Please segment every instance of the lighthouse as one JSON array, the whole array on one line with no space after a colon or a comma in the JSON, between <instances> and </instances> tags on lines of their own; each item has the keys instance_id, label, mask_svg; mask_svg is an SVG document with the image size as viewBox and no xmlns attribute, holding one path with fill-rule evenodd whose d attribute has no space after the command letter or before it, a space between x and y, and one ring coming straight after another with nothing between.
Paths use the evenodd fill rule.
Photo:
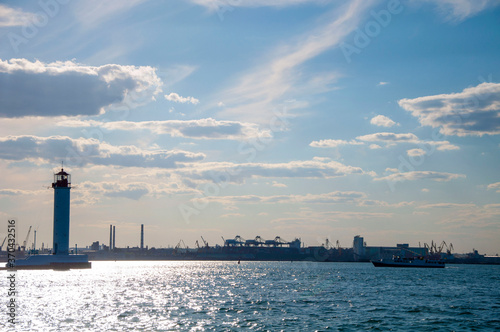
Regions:
<instances>
[{"instance_id":1,"label":"lighthouse","mask_svg":"<svg viewBox=\"0 0 500 332\"><path fill-rule=\"evenodd\" d=\"M71 179L71 175L65 172L63 168L59 173L54 174L54 181L51 186L54 190L54 204L53 227L53 254L58 255L69 255L69 240L70 218L70 201Z\"/></svg>"},{"instance_id":2,"label":"lighthouse","mask_svg":"<svg viewBox=\"0 0 500 332\"><path fill-rule=\"evenodd\" d=\"M61 171L54 175L54 180L52 184L54 191L54 205L53 228L53 244L52 255L31 255L23 259L15 260L15 263L7 263L5 269L55 269L59 270L78 269L84 269L91 268L91 262L88 261L88 256L79 254L69 254L70 206L71 175L67 173L61 167Z\"/></svg>"}]
</instances>

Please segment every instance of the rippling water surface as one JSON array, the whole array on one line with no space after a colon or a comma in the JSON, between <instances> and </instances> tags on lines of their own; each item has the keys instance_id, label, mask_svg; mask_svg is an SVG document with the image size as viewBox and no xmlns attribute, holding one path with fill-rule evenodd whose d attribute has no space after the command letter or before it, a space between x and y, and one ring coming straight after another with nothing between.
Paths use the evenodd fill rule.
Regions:
<instances>
[{"instance_id":1,"label":"rippling water surface","mask_svg":"<svg viewBox=\"0 0 500 332\"><path fill-rule=\"evenodd\" d=\"M16 299L19 303L16 330L63 331L201 331L205 330L232 331L245 329L279 331L359 331L363 330L436 331L500 330L500 266L451 265L444 269L410 269L376 268L367 263L255 262L189 262L93 262L92 270L52 271L17 271L18 295ZM7 294L7 278L1 278L2 293ZM0 326L5 326L7 319L3 316Z\"/></svg>"}]
</instances>

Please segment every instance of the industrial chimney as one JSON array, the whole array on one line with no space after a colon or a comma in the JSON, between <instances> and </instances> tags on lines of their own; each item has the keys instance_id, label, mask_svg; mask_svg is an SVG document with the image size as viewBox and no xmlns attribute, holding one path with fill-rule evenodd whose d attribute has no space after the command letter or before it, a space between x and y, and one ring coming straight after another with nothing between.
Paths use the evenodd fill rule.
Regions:
<instances>
[{"instance_id":1,"label":"industrial chimney","mask_svg":"<svg viewBox=\"0 0 500 332\"><path fill-rule=\"evenodd\" d=\"M141 224L141 233L140 248L142 251L144 248L144 226L145 225Z\"/></svg>"}]
</instances>

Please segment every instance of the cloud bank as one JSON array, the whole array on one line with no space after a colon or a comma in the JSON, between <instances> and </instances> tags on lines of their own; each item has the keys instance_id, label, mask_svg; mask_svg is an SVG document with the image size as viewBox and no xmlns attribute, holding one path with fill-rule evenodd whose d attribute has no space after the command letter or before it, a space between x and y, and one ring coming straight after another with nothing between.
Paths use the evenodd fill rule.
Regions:
<instances>
[{"instance_id":1,"label":"cloud bank","mask_svg":"<svg viewBox=\"0 0 500 332\"><path fill-rule=\"evenodd\" d=\"M387 169L388 172L393 172L393 174L388 175L384 177L376 178L373 180L378 181L386 180L384 181L407 181L426 180L430 180L442 182L445 182L461 178L465 178L466 176L462 174L458 174L442 172L430 171L420 171L400 172L396 169Z\"/></svg>"},{"instance_id":2,"label":"cloud bank","mask_svg":"<svg viewBox=\"0 0 500 332\"><path fill-rule=\"evenodd\" d=\"M15 161L27 160L38 162L59 163L62 159L70 165L76 165L81 166L89 164L98 165L109 165L127 167L144 167L175 168L179 167L178 163L199 161L205 158L204 154L190 152L179 150L147 150L141 149L135 146L115 146L101 142L95 139L83 139L85 138L74 139L62 136L40 137L28 135L21 136L9 136L0 138L0 159Z\"/></svg>"},{"instance_id":3,"label":"cloud bank","mask_svg":"<svg viewBox=\"0 0 500 332\"><path fill-rule=\"evenodd\" d=\"M108 130L121 130L125 131L140 130L146 130L156 134L166 134L175 137L179 137L195 139L218 139L241 140L246 140L259 137L264 138L272 137L271 131L267 129L261 130L256 124L244 122L232 121L220 121L210 118L205 119L191 120L173 120L132 122L128 121L102 122L91 120L84 121L80 120L68 120L59 122L58 126L75 127L99 127Z\"/></svg>"},{"instance_id":4,"label":"cloud bank","mask_svg":"<svg viewBox=\"0 0 500 332\"><path fill-rule=\"evenodd\" d=\"M444 94L430 96L426 96L412 99L403 99L398 102L401 107L410 112L415 117L417 117L422 125L440 128L440 132L445 135L470 136L496 135L500 134L500 83L483 83L473 87L469 87L458 93Z\"/></svg>"},{"instance_id":5,"label":"cloud bank","mask_svg":"<svg viewBox=\"0 0 500 332\"><path fill-rule=\"evenodd\" d=\"M453 150L457 150L461 148L452 144L448 141L426 141L420 140L414 133L402 133L381 132L359 136L354 140L346 141L348 140L339 140L329 139L314 141L309 144L311 147L324 148L332 148L347 145L364 145L365 143L378 142L384 143L389 147L398 144L406 143L411 144L416 144L423 147L430 146L431 150L435 147L438 151ZM382 147L376 144L371 144L369 149L378 149Z\"/></svg>"},{"instance_id":6,"label":"cloud bank","mask_svg":"<svg viewBox=\"0 0 500 332\"><path fill-rule=\"evenodd\" d=\"M9 60L0 60L0 103L2 107L0 111L0 117L15 118L30 116L59 116L98 115L108 106L118 106L123 103L130 103L137 104L150 100L161 91L162 82L156 74L156 69L148 66L125 66L114 64L110 64L97 67L81 65L70 61L62 62L44 63L37 60L33 62L25 59L13 59Z\"/></svg>"},{"instance_id":7,"label":"cloud bank","mask_svg":"<svg viewBox=\"0 0 500 332\"><path fill-rule=\"evenodd\" d=\"M238 164L229 162L203 163L198 163L192 167L188 164L180 172L185 176L195 180L212 181L216 183L241 183L247 178L317 178L322 179L340 177L352 174L366 174L361 168L342 164L342 163L314 158L316 159L301 161L292 161L285 163L246 163Z\"/></svg>"}]
</instances>

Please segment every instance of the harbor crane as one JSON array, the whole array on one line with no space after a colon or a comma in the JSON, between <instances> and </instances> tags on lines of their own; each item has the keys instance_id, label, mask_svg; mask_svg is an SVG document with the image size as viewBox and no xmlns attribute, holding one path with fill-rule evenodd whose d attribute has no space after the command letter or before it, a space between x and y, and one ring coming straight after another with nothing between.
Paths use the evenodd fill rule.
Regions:
<instances>
[{"instance_id":1,"label":"harbor crane","mask_svg":"<svg viewBox=\"0 0 500 332\"><path fill-rule=\"evenodd\" d=\"M264 240L259 236L256 236L255 239L246 240L245 242L245 246L259 246L263 244L264 244Z\"/></svg>"},{"instance_id":2,"label":"harbor crane","mask_svg":"<svg viewBox=\"0 0 500 332\"><path fill-rule=\"evenodd\" d=\"M337 249L339 254L341 254L342 250L339 240L337 240L336 243L336 249Z\"/></svg>"},{"instance_id":3,"label":"harbor crane","mask_svg":"<svg viewBox=\"0 0 500 332\"><path fill-rule=\"evenodd\" d=\"M208 242L206 241L205 240L202 235L201 238L203 242L205 247L208 248L209 246Z\"/></svg>"},{"instance_id":4,"label":"harbor crane","mask_svg":"<svg viewBox=\"0 0 500 332\"><path fill-rule=\"evenodd\" d=\"M187 247L186 245L182 239L181 239L175 247L175 249L177 249L181 248L181 243L184 247L184 249L188 249L188 245Z\"/></svg>"},{"instance_id":5,"label":"harbor crane","mask_svg":"<svg viewBox=\"0 0 500 332\"><path fill-rule=\"evenodd\" d=\"M24 241L23 240L23 244L22 249L25 250L26 250L27 240L28 242L29 237L32 227L33 226L30 226L28 232Z\"/></svg>"},{"instance_id":6,"label":"harbor crane","mask_svg":"<svg viewBox=\"0 0 500 332\"><path fill-rule=\"evenodd\" d=\"M5 238L3 240L1 245L0 246L0 251L2 251L3 246L7 238L7 236L5 236Z\"/></svg>"}]
</instances>

